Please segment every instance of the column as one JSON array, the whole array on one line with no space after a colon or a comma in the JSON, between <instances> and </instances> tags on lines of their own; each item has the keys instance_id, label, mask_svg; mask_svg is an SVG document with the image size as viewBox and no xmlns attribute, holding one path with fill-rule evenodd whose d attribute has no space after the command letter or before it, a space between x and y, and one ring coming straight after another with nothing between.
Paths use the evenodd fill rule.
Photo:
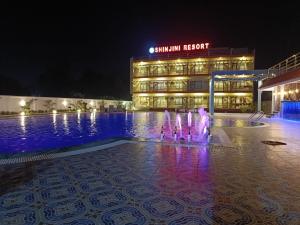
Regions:
<instances>
[{"instance_id":1,"label":"column","mask_svg":"<svg viewBox=\"0 0 300 225\"><path fill-rule=\"evenodd\" d=\"M258 90L258 94L257 105L257 111L261 111L261 97L262 91L260 90Z\"/></svg>"},{"instance_id":2,"label":"column","mask_svg":"<svg viewBox=\"0 0 300 225\"><path fill-rule=\"evenodd\" d=\"M211 74L210 84L209 89L209 111L210 115L212 115L213 117L214 113L214 81L215 79L213 74Z\"/></svg>"},{"instance_id":3,"label":"column","mask_svg":"<svg viewBox=\"0 0 300 225\"><path fill-rule=\"evenodd\" d=\"M272 99L271 108L271 112L272 114L275 110L275 104L276 98L277 96L275 91L275 87L273 88L272 89Z\"/></svg>"}]
</instances>

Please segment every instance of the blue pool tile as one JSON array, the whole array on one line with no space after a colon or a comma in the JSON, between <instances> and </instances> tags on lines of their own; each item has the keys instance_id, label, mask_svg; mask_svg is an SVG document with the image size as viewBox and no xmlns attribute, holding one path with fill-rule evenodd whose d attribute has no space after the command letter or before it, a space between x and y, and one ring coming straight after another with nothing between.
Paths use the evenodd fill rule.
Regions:
<instances>
[{"instance_id":1,"label":"blue pool tile","mask_svg":"<svg viewBox=\"0 0 300 225\"><path fill-rule=\"evenodd\" d=\"M93 194L89 197L89 202L90 200L91 205L97 208L102 209L110 208L115 206L123 204L127 199L125 195L118 191L104 191L106 192L101 192Z\"/></svg>"},{"instance_id":2,"label":"blue pool tile","mask_svg":"<svg viewBox=\"0 0 300 225\"><path fill-rule=\"evenodd\" d=\"M33 203L34 201L34 197L33 193L29 192L17 192L15 193L2 195L0 198L0 212L7 210L16 209L27 206Z\"/></svg>"},{"instance_id":3,"label":"blue pool tile","mask_svg":"<svg viewBox=\"0 0 300 225\"><path fill-rule=\"evenodd\" d=\"M184 210L184 206L180 204L172 198L166 197L158 197L144 202L143 206L145 210L146 210L152 215L155 217L160 217L158 218L166 219L175 215L182 213Z\"/></svg>"},{"instance_id":4,"label":"blue pool tile","mask_svg":"<svg viewBox=\"0 0 300 225\"><path fill-rule=\"evenodd\" d=\"M83 214L86 210L86 208L82 201L75 199L69 199L63 201L51 203L43 209L44 215L44 216L49 222L52 221L60 221L65 219L69 219Z\"/></svg>"},{"instance_id":5,"label":"blue pool tile","mask_svg":"<svg viewBox=\"0 0 300 225\"><path fill-rule=\"evenodd\" d=\"M101 218L102 223L106 225L119 225L123 224L130 225L144 225L146 222L146 218L138 209L131 207L122 207L117 209L105 212Z\"/></svg>"},{"instance_id":6,"label":"blue pool tile","mask_svg":"<svg viewBox=\"0 0 300 225\"><path fill-rule=\"evenodd\" d=\"M21 209L23 210L11 211L3 213L0 213L0 219L1 225L34 225L36 221L36 218L35 211L30 209Z\"/></svg>"}]
</instances>

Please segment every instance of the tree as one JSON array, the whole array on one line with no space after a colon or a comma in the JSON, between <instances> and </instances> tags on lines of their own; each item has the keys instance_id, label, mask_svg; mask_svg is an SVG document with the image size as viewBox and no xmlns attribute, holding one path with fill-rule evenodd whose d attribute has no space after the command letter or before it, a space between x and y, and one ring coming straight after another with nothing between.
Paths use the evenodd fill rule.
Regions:
<instances>
[{"instance_id":1,"label":"tree","mask_svg":"<svg viewBox=\"0 0 300 225\"><path fill-rule=\"evenodd\" d=\"M44 106L48 112L50 112L55 109L56 103L51 100L45 100Z\"/></svg>"},{"instance_id":2,"label":"tree","mask_svg":"<svg viewBox=\"0 0 300 225\"><path fill-rule=\"evenodd\" d=\"M87 107L87 103L82 100L79 100L74 103L70 104L73 109L77 110L81 110L82 112L86 112L90 109Z\"/></svg>"},{"instance_id":3,"label":"tree","mask_svg":"<svg viewBox=\"0 0 300 225\"><path fill-rule=\"evenodd\" d=\"M30 99L32 100L26 101L24 106L21 106L22 113L23 112L25 112L25 114L30 114L31 112L31 107L32 103L36 100L34 99Z\"/></svg>"}]
</instances>

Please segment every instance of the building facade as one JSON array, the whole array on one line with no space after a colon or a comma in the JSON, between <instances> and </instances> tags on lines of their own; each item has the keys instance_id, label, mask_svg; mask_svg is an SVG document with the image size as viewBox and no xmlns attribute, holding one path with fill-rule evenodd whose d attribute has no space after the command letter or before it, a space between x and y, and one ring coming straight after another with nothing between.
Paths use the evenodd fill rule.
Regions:
<instances>
[{"instance_id":1,"label":"building facade","mask_svg":"<svg viewBox=\"0 0 300 225\"><path fill-rule=\"evenodd\" d=\"M300 53L296 53L273 66L268 69L272 75L263 80L259 82L258 97L260 98L263 92L272 92L272 97L271 106L269 110L271 113L275 113L280 112L281 117L289 119L295 119L300 120Z\"/></svg>"},{"instance_id":2,"label":"building facade","mask_svg":"<svg viewBox=\"0 0 300 225\"><path fill-rule=\"evenodd\" d=\"M202 49L198 52L188 53L156 54L150 56L146 58L131 58L131 91L133 102L133 106L138 110L187 109L195 109L200 107L209 108L209 83L212 71L237 70L250 70L254 69L254 62L255 54L247 49L210 49L204 50ZM216 81L214 85L215 94L214 95L214 101L215 111L231 112L252 111L253 107L253 81Z\"/></svg>"}]
</instances>

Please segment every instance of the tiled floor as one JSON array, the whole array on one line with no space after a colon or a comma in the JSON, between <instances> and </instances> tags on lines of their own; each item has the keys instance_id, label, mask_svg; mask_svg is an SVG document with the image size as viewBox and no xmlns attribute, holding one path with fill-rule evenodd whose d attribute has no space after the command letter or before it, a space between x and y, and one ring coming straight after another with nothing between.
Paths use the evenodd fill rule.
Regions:
<instances>
[{"instance_id":1,"label":"tiled floor","mask_svg":"<svg viewBox=\"0 0 300 225\"><path fill-rule=\"evenodd\" d=\"M277 121L270 123L270 126L262 128L230 128L224 129L233 143L237 147L216 146L191 148L163 145L156 143L149 143L125 144L100 151L62 158L0 167L0 225L13 224L56 224L79 225L105 224L109 225L118 224L238 224L300 224L300 124ZM287 146L268 146L261 143L262 140L274 140L287 142Z\"/></svg>"}]
</instances>

